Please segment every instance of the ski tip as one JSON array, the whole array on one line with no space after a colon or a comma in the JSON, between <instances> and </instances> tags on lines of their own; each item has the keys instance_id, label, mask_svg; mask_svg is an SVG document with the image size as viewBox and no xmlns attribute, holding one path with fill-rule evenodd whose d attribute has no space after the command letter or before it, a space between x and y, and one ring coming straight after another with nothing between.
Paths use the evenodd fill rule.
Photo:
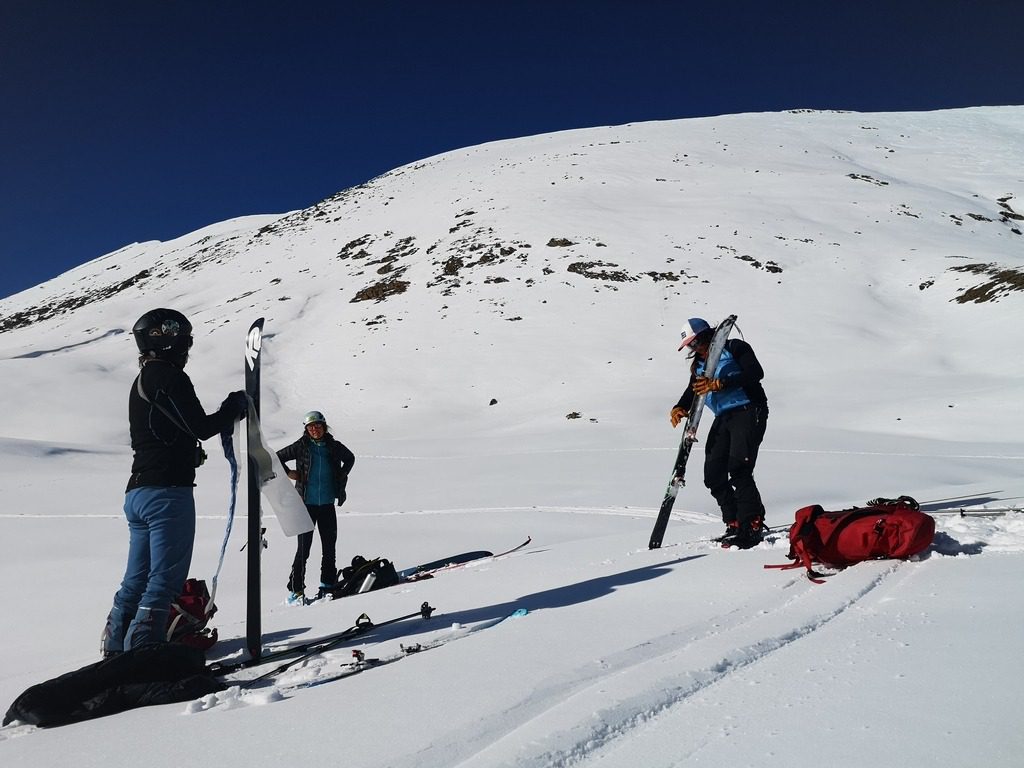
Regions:
<instances>
[{"instance_id":1,"label":"ski tip","mask_svg":"<svg viewBox=\"0 0 1024 768\"><path fill-rule=\"evenodd\" d=\"M513 618L525 616L528 614L528 609L522 607L518 608L510 614L510 618Z\"/></svg>"}]
</instances>

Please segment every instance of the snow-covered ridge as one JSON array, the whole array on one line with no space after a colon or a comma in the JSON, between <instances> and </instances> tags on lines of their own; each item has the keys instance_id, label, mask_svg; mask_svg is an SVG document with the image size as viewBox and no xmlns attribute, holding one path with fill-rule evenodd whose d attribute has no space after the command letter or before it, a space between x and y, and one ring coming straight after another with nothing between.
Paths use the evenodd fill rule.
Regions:
<instances>
[{"instance_id":1,"label":"snow-covered ridge","mask_svg":"<svg viewBox=\"0 0 1024 768\"><path fill-rule=\"evenodd\" d=\"M404 166L299 212L234 219L167 242L129 245L0 304L0 358L36 360L37 385L47 391L47 350L76 350L108 372L133 365L127 328L152 305L172 305L194 318L199 340L194 356L235 354L239 326L265 314L270 343L287 339L272 357L289 372L290 384L268 383L286 409L341 394L357 425L394 434L388 412L416 434L430 434L429 413L445 413L448 428L475 433L486 423L515 433L575 412L590 420L635 422L639 416L619 393L653 397L647 381L679 376L674 331L687 315L736 313L770 365L799 352L809 331L819 340L816 364L802 379L817 389L838 373L869 383L876 368L938 378L967 360L948 351L969 343L976 353L1000 355L999 333L1019 317L1023 242L1018 211L1024 210L1024 108L1006 107L905 114L799 113L741 115L577 130L471 147ZM937 401L913 421L916 434L929 433L932 418L957 404ZM109 425L121 407L101 398L95 416ZM16 417L6 423L12 435L30 435L27 423ZM1019 362L1007 360L995 377L1020 375ZM898 329L921 327L923 347ZM22 397L7 376L0 395ZM894 428L908 415L893 412L884 418Z\"/></svg>"},{"instance_id":2,"label":"snow-covered ridge","mask_svg":"<svg viewBox=\"0 0 1024 768\"><path fill-rule=\"evenodd\" d=\"M134 288L148 293L179 280L200 278L205 265L232 263L239 283L231 298L257 295L264 305L287 296L285 281L300 280L303 270L323 269L345 285L348 300L380 299L414 285L445 295L475 274L478 281L499 280L515 266L518 278L539 281L551 274L583 276L600 284L643 280L700 281L710 275L707 260L735 260L771 275L802 267L812 253L823 251L841 261L860 259L865 240L886 239L890 258L911 258L922 290L947 277L939 292L964 300L985 301L1020 288L1020 274L1000 260L1020 248L1022 213L1019 167L1021 109L1008 107L911 114L797 112L650 123L564 132L455 151L402 167L304 210L285 215L245 217L210 226L171 241L128 245L43 286L2 302L0 328L8 329ZM302 266L263 281L256 277L280 254ZM954 231L948 252L923 253L936 228ZM950 272L992 276L996 283L986 292L981 281L952 280Z\"/></svg>"}]
</instances>

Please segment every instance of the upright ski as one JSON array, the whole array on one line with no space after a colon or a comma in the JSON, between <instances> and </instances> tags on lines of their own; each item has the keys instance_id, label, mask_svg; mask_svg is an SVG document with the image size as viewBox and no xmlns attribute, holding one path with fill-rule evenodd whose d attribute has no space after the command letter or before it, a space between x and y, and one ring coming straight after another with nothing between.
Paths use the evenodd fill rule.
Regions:
<instances>
[{"instance_id":1,"label":"upright ski","mask_svg":"<svg viewBox=\"0 0 1024 768\"><path fill-rule=\"evenodd\" d=\"M251 429L247 429L248 524L247 551L246 647L252 659L259 659L262 653L261 604L261 558L263 547L263 535L258 468L255 457L259 451L253 451L253 442L259 438ZM258 420L260 409L260 357L264 319L260 318L253 323L247 334L245 357L245 389L252 414Z\"/></svg>"},{"instance_id":2,"label":"upright ski","mask_svg":"<svg viewBox=\"0 0 1024 768\"><path fill-rule=\"evenodd\" d=\"M697 433L706 395L701 395L694 398L684 428L671 479L662 502L649 543L649 549L660 548L679 487L685 485L685 473L687 461L692 447L697 440ZM736 315L730 315L718 325L711 342L704 370L710 372L714 371L736 319Z\"/></svg>"}]
</instances>

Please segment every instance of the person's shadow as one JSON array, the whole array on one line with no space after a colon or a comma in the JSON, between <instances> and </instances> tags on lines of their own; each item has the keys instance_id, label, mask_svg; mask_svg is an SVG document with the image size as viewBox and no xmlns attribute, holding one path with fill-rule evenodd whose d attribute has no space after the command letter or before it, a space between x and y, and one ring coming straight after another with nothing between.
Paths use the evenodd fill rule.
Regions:
<instances>
[{"instance_id":1,"label":"person's shadow","mask_svg":"<svg viewBox=\"0 0 1024 768\"><path fill-rule=\"evenodd\" d=\"M237 637L218 641L214 647L209 660L218 663L229 663L240 660L233 658L237 653L247 650L247 641L245 637ZM262 635L261 644L263 648L280 643L294 637L301 636L312 628L307 626L288 629Z\"/></svg>"},{"instance_id":2,"label":"person's shadow","mask_svg":"<svg viewBox=\"0 0 1024 768\"><path fill-rule=\"evenodd\" d=\"M707 556L699 554L659 563L642 566L635 569L562 586L523 596L510 601L448 613L439 607L429 620L410 624L403 622L371 631L366 635L381 641L401 636L408 636L430 631L455 623L470 625L489 621L494 623L508 617L517 610L524 609L528 612L565 607L601 598L610 594L618 588L647 581L670 573L672 566Z\"/></svg>"},{"instance_id":3,"label":"person's shadow","mask_svg":"<svg viewBox=\"0 0 1024 768\"><path fill-rule=\"evenodd\" d=\"M411 616L409 620L367 630L335 646L339 648L370 638L377 642L402 637L410 637L426 632L432 632L455 623L470 625L488 622L494 624L510 616L517 610L524 609L528 612L549 608L560 608L601 598L624 586L644 582L670 573L670 567L707 556L699 554L660 563L652 564L619 573L570 584L531 594L506 602L448 613L437 609L424 621ZM219 642L215 645L219 662L231 662L233 656L245 648L246 640L242 637ZM266 634L262 639L264 647L304 634L311 627L299 627ZM331 635L319 640L306 641L301 645L310 645L329 640Z\"/></svg>"}]
</instances>

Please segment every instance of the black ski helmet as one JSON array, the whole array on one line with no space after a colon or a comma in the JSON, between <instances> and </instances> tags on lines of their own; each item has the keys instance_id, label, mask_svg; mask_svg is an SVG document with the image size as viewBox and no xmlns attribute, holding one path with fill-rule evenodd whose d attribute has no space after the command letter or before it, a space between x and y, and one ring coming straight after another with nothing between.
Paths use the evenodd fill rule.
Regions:
<instances>
[{"instance_id":1,"label":"black ski helmet","mask_svg":"<svg viewBox=\"0 0 1024 768\"><path fill-rule=\"evenodd\" d=\"M135 324L132 330L140 353L156 356L179 356L186 355L193 342L192 335L192 325L184 315L172 309L158 308L145 313Z\"/></svg>"}]
</instances>

